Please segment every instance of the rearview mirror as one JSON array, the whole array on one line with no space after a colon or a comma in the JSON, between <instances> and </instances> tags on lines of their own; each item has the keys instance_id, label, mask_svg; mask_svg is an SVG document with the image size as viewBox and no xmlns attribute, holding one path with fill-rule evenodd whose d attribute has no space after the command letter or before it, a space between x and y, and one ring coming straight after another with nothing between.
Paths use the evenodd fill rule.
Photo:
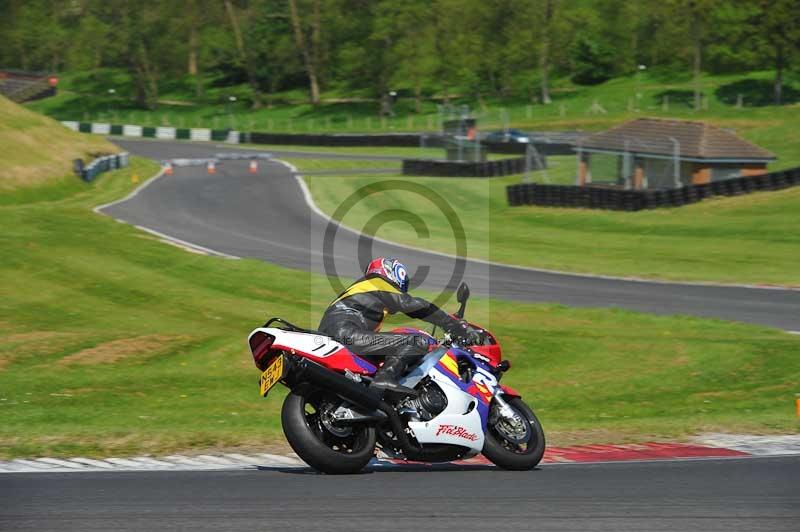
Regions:
<instances>
[{"instance_id":1,"label":"rearview mirror","mask_svg":"<svg viewBox=\"0 0 800 532\"><path fill-rule=\"evenodd\" d=\"M468 286L464 281L459 286L456 294L457 300L460 304L460 309L454 314L460 319L462 319L464 315L467 301L469 297L470 293Z\"/></svg>"},{"instance_id":2,"label":"rearview mirror","mask_svg":"<svg viewBox=\"0 0 800 532\"><path fill-rule=\"evenodd\" d=\"M470 295L470 291L468 285L463 281L459 286L457 290L457 294L456 294L458 302L463 304L467 301Z\"/></svg>"}]
</instances>

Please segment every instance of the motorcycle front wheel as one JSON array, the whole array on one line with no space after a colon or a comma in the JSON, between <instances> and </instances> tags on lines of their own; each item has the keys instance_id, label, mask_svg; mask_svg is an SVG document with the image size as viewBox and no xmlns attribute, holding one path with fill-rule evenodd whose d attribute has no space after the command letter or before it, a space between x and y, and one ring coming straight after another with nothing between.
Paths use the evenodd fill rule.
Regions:
<instances>
[{"instance_id":1,"label":"motorcycle front wheel","mask_svg":"<svg viewBox=\"0 0 800 532\"><path fill-rule=\"evenodd\" d=\"M317 389L306 388L290 392L285 399L282 407L281 416L283 430L289 444L301 459L318 471L329 474L348 474L357 473L367 465L374 455L376 443L376 430L366 425L338 426L332 422L331 414L341 402L336 396Z\"/></svg>"},{"instance_id":2,"label":"motorcycle front wheel","mask_svg":"<svg viewBox=\"0 0 800 532\"><path fill-rule=\"evenodd\" d=\"M506 401L514 412L514 417L510 419L500 416L498 411L499 405L494 401L490 406L490 421L487 426L482 454L497 466L509 470L529 470L534 468L542 459L545 449L545 437L542 427L532 409L519 398L514 397Z\"/></svg>"}]
</instances>

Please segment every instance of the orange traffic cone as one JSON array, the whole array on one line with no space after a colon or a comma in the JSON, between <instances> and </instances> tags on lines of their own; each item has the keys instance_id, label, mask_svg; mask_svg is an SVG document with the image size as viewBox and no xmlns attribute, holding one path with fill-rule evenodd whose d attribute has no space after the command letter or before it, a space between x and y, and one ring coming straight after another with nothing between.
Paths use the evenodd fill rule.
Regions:
<instances>
[{"instance_id":1,"label":"orange traffic cone","mask_svg":"<svg viewBox=\"0 0 800 532\"><path fill-rule=\"evenodd\" d=\"M173 168L172 163L168 162L167 162L165 166L165 170L164 171L166 175L172 175L173 173Z\"/></svg>"},{"instance_id":2,"label":"orange traffic cone","mask_svg":"<svg viewBox=\"0 0 800 532\"><path fill-rule=\"evenodd\" d=\"M258 169L258 164L256 160L251 160L249 164L249 171L252 175L253 174L257 173Z\"/></svg>"},{"instance_id":3,"label":"orange traffic cone","mask_svg":"<svg viewBox=\"0 0 800 532\"><path fill-rule=\"evenodd\" d=\"M213 174L216 173L216 165L215 161L209 161L207 167L208 172L209 174Z\"/></svg>"}]
</instances>

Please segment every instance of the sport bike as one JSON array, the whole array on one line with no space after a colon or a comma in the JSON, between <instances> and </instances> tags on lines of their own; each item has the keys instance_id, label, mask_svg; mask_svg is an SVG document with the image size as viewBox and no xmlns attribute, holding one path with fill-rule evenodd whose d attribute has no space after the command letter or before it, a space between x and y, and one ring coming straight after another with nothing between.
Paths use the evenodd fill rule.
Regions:
<instances>
[{"instance_id":1,"label":"sport bike","mask_svg":"<svg viewBox=\"0 0 800 532\"><path fill-rule=\"evenodd\" d=\"M413 390L414 395L382 394L368 386L378 367L353 353L347 347L316 331L299 328L280 318L273 318L250 334L248 340L256 366L262 371L259 386L264 397L279 382L291 391L282 403L281 420L286 439L298 456L315 469L328 474L355 473L365 467L379 450L389 457L424 462L444 462L468 458L480 453L502 469L529 470L539 464L545 449L545 437L541 426L533 411L512 388L498 383L511 364L502 358L500 346L493 334L483 329L481 345L465 345L465 341L446 335L438 342L432 334L413 328L402 328L391 331L426 336L431 350L422 359L407 370L400 383ZM456 293L460 308L453 316L462 320L470 290L463 282Z\"/></svg>"}]
</instances>

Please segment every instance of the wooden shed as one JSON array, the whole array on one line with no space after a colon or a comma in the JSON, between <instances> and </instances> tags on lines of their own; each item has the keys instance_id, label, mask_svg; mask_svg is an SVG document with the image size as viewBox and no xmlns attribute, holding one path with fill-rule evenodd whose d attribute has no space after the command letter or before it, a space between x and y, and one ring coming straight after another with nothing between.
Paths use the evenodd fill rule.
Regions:
<instances>
[{"instance_id":1,"label":"wooden shed","mask_svg":"<svg viewBox=\"0 0 800 532\"><path fill-rule=\"evenodd\" d=\"M600 184L636 189L678 188L688 184L699 184L745 176L766 173L768 163L777 158L774 154L743 139L731 132L703 122L666 119L641 118L620 125L607 131L589 135L582 138L575 148L578 154L578 174L577 181L579 185Z\"/></svg>"}]
</instances>

